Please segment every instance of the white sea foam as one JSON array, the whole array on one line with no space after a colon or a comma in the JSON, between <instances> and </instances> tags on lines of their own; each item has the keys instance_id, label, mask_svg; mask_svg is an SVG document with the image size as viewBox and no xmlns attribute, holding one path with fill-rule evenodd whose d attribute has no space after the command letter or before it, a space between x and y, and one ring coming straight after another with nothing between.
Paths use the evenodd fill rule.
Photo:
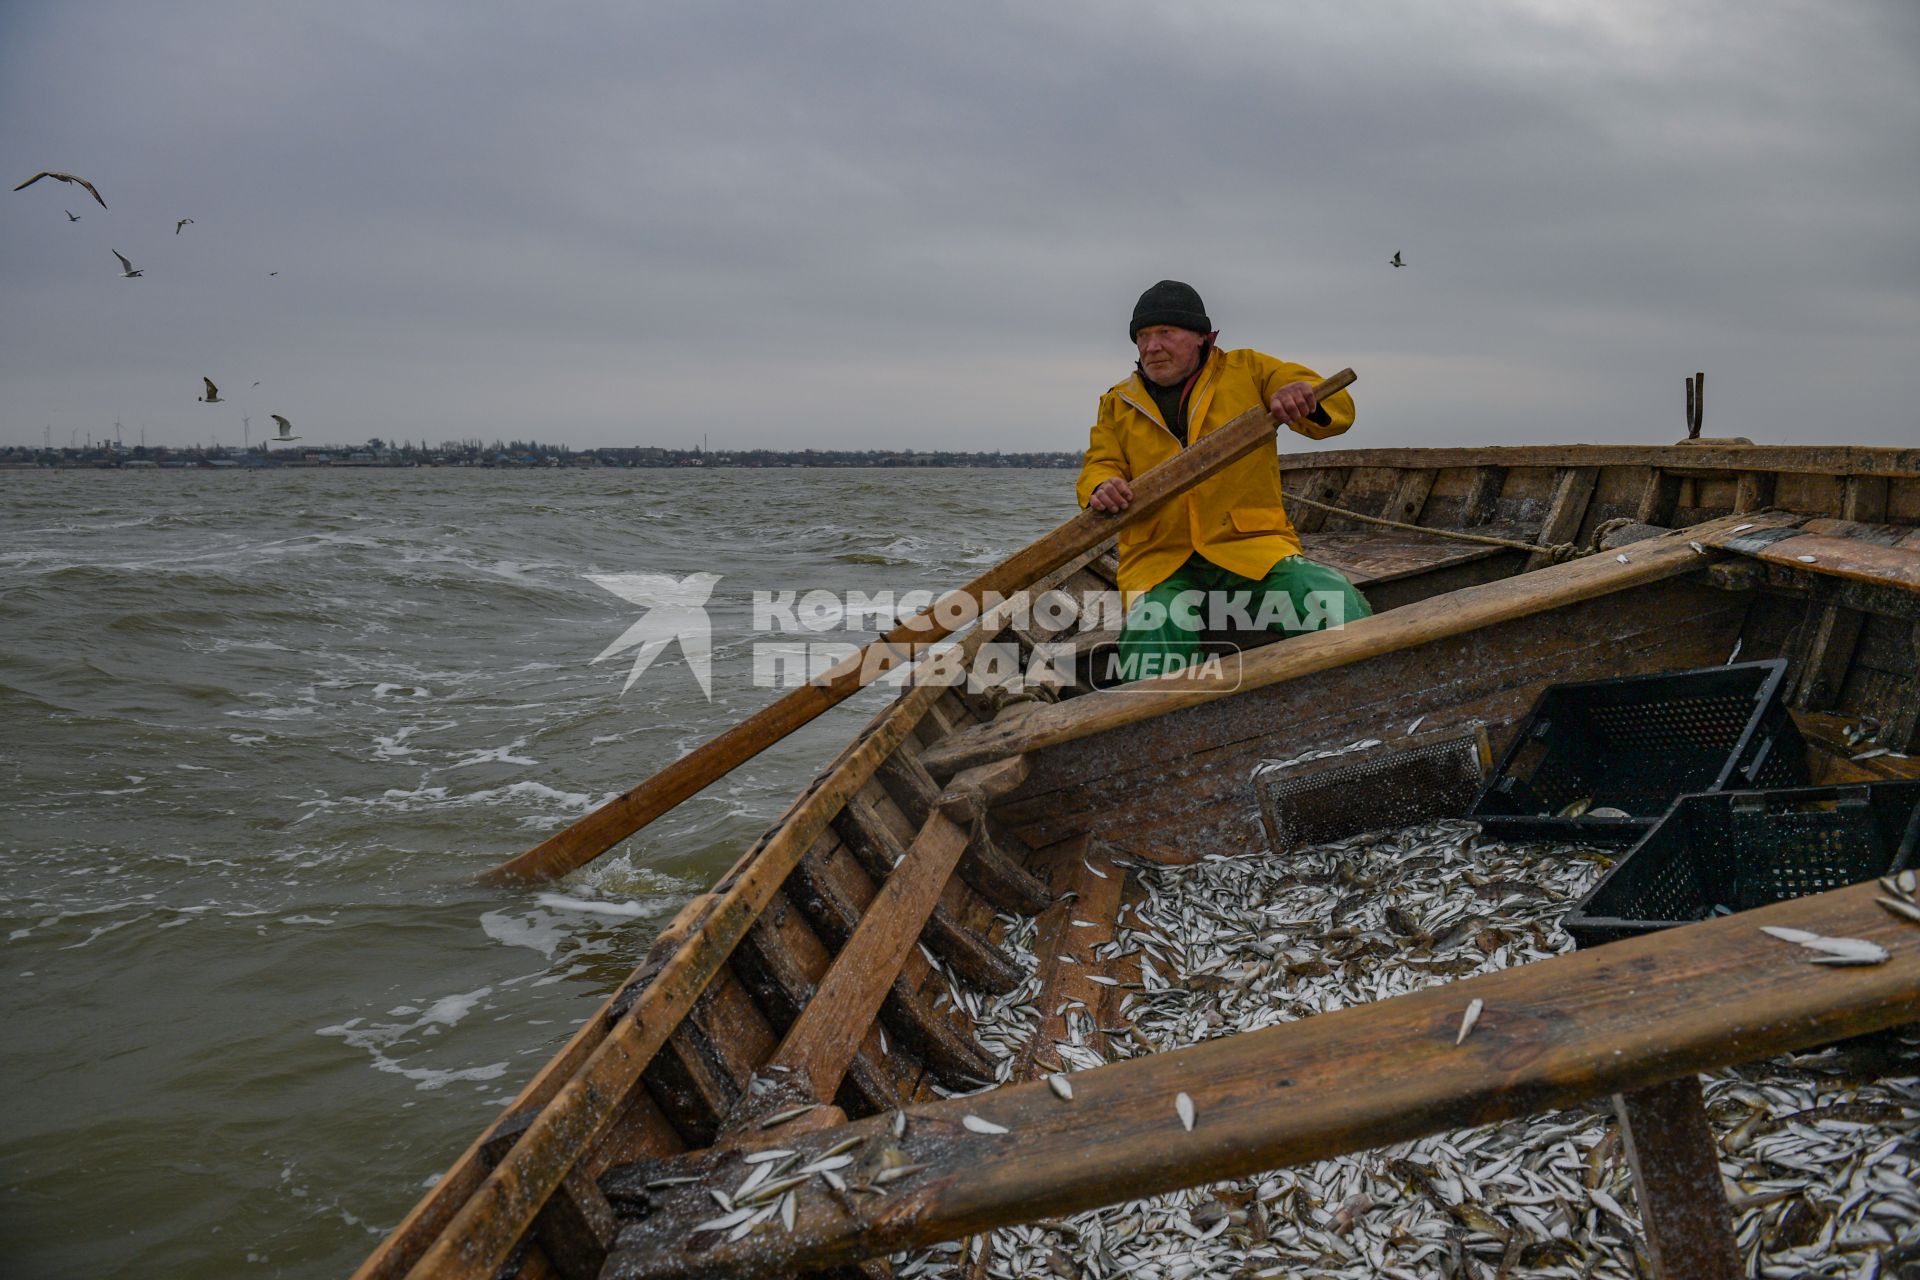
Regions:
<instances>
[{"instance_id":1,"label":"white sea foam","mask_svg":"<svg viewBox=\"0 0 1920 1280\"><path fill-rule=\"evenodd\" d=\"M503 911L482 913L479 919L482 930L489 938L504 945L525 947L538 952L550 961L562 943L567 940L568 934L554 922L554 918L542 910L523 916L513 915Z\"/></svg>"},{"instance_id":2,"label":"white sea foam","mask_svg":"<svg viewBox=\"0 0 1920 1280\"><path fill-rule=\"evenodd\" d=\"M392 698L402 698L410 700L428 698L431 690L423 687L382 682L376 685L372 693L376 700Z\"/></svg>"},{"instance_id":3,"label":"white sea foam","mask_svg":"<svg viewBox=\"0 0 1920 1280\"><path fill-rule=\"evenodd\" d=\"M422 1035L432 1035L458 1024L490 995L494 988L487 986L477 990L445 996L433 1002L412 1022L368 1023L357 1017L338 1024L316 1029L316 1034L340 1038L350 1046L367 1051L374 1069L414 1080L420 1090L434 1090L459 1081L488 1081L502 1076L508 1064L504 1061L472 1067L450 1069L409 1066L386 1052L389 1047L412 1042Z\"/></svg>"},{"instance_id":4,"label":"white sea foam","mask_svg":"<svg viewBox=\"0 0 1920 1280\"><path fill-rule=\"evenodd\" d=\"M631 900L624 902L610 902L575 898L557 894L541 893L536 899L541 905L556 909L625 918L654 918L664 913L667 908L665 903L643 903Z\"/></svg>"},{"instance_id":5,"label":"white sea foam","mask_svg":"<svg viewBox=\"0 0 1920 1280\"><path fill-rule=\"evenodd\" d=\"M457 769L484 763L503 763L529 766L539 764L537 760L512 754L527 743L527 737L517 737L507 745L487 750L471 751L466 758L458 760L444 767L448 769Z\"/></svg>"}]
</instances>

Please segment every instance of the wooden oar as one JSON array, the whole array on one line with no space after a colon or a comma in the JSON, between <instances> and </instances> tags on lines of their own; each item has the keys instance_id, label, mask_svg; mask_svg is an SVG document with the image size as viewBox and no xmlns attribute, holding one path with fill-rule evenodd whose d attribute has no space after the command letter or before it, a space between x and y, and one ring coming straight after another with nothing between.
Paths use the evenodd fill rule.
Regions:
<instances>
[{"instance_id":1,"label":"wooden oar","mask_svg":"<svg viewBox=\"0 0 1920 1280\"><path fill-rule=\"evenodd\" d=\"M1055 567L1101 543L1123 527L1150 516L1188 490L1272 440L1277 423L1264 406L1249 410L1133 482L1133 499L1125 511L1111 516L1089 509L895 628L804 686L794 690L530 850L479 875L481 883L502 884L556 878L588 862L880 676L981 616L983 597L1009 597ZM1315 389L1318 402L1349 386L1356 378L1349 368L1321 382Z\"/></svg>"}]
</instances>

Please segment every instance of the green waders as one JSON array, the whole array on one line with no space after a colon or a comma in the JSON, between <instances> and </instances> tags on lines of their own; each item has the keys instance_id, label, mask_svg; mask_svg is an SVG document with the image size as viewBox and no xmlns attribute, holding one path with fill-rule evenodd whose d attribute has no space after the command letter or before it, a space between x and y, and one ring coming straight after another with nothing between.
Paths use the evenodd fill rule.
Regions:
<instances>
[{"instance_id":1,"label":"green waders","mask_svg":"<svg viewBox=\"0 0 1920 1280\"><path fill-rule=\"evenodd\" d=\"M1247 578L1216 566L1196 552L1169 577L1137 598L1126 615L1115 674L1126 681L1190 669L1197 662L1201 635L1204 630L1265 630L1290 635L1317 631L1369 616L1372 611L1362 595L1338 571L1297 555L1283 558L1261 579Z\"/></svg>"}]
</instances>

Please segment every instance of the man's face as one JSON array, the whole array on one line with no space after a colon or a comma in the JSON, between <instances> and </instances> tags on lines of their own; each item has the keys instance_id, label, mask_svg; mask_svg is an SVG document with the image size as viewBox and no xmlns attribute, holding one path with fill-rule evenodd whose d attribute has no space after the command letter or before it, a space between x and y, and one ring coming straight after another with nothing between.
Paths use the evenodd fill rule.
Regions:
<instances>
[{"instance_id":1,"label":"man's face","mask_svg":"<svg viewBox=\"0 0 1920 1280\"><path fill-rule=\"evenodd\" d=\"M1137 332L1136 339L1140 362L1150 380L1163 386L1182 381L1198 368L1200 351L1207 335L1192 330L1164 325L1144 327Z\"/></svg>"}]
</instances>

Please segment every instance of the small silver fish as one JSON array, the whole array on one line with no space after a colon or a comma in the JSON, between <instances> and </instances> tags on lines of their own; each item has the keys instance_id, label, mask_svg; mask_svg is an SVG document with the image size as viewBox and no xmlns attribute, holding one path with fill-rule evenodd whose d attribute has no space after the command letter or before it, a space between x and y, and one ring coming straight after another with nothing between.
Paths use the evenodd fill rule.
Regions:
<instances>
[{"instance_id":1,"label":"small silver fish","mask_svg":"<svg viewBox=\"0 0 1920 1280\"><path fill-rule=\"evenodd\" d=\"M1920 906L1901 898L1890 898L1877 896L1875 901L1890 913L1914 923L1920 923Z\"/></svg>"},{"instance_id":2,"label":"small silver fish","mask_svg":"<svg viewBox=\"0 0 1920 1280\"><path fill-rule=\"evenodd\" d=\"M752 1209L739 1209L718 1218L708 1220L691 1227L691 1233L724 1230L743 1222L752 1217L756 1211Z\"/></svg>"},{"instance_id":3,"label":"small silver fish","mask_svg":"<svg viewBox=\"0 0 1920 1280\"><path fill-rule=\"evenodd\" d=\"M873 1176L872 1182L877 1185L889 1184L930 1168L928 1164L910 1164L912 1165L893 1166L881 1170Z\"/></svg>"},{"instance_id":4,"label":"small silver fish","mask_svg":"<svg viewBox=\"0 0 1920 1280\"><path fill-rule=\"evenodd\" d=\"M1177 1094L1175 1101L1176 1112L1185 1130L1191 1132L1195 1126L1196 1118L1196 1111L1193 1101L1189 1095L1184 1091Z\"/></svg>"},{"instance_id":5,"label":"small silver fish","mask_svg":"<svg viewBox=\"0 0 1920 1280\"><path fill-rule=\"evenodd\" d=\"M1781 926L1762 926L1762 931L1776 938L1794 943L1810 950L1822 952L1811 962L1830 965L1870 965L1882 963L1889 958L1889 953L1877 944L1867 940L1848 938L1831 938L1805 931Z\"/></svg>"},{"instance_id":6,"label":"small silver fish","mask_svg":"<svg viewBox=\"0 0 1920 1280\"><path fill-rule=\"evenodd\" d=\"M1474 998L1468 1005L1463 1016L1456 1039L1456 1045L1462 1044L1477 1022L1484 1007L1483 1001L1479 998Z\"/></svg>"},{"instance_id":7,"label":"small silver fish","mask_svg":"<svg viewBox=\"0 0 1920 1280\"><path fill-rule=\"evenodd\" d=\"M781 1111L763 1120L760 1124L761 1129L769 1129L788 1122L817 1108L818 1103L810 1103L801 1106Z\"/></svg>"},{"instance_id":8,"label":"small silver fish","mask_svg":"<svg viewBox=\"0 0 1920 1280\"><path fill-rule=\"evenodd\" d=\"M1048 1085L1054 1094L1064 1100L1071 1100L1073 1096L1072 1086L1065 1074L1055 1073L1047 1077Z\"/></svg>"},{"instance_id":9,"label":"small silver fish","mask_svg":"<svg viewBox=\"0 0 1920 1280\"><path fill-rule=\"evenodd\" d=\"M963 1127L975 1133L991 1135L1007 1133L1011 1131L1006 1127L969 1113L964 1115L962 1121Z\"/></svg>"}]
</instances>

